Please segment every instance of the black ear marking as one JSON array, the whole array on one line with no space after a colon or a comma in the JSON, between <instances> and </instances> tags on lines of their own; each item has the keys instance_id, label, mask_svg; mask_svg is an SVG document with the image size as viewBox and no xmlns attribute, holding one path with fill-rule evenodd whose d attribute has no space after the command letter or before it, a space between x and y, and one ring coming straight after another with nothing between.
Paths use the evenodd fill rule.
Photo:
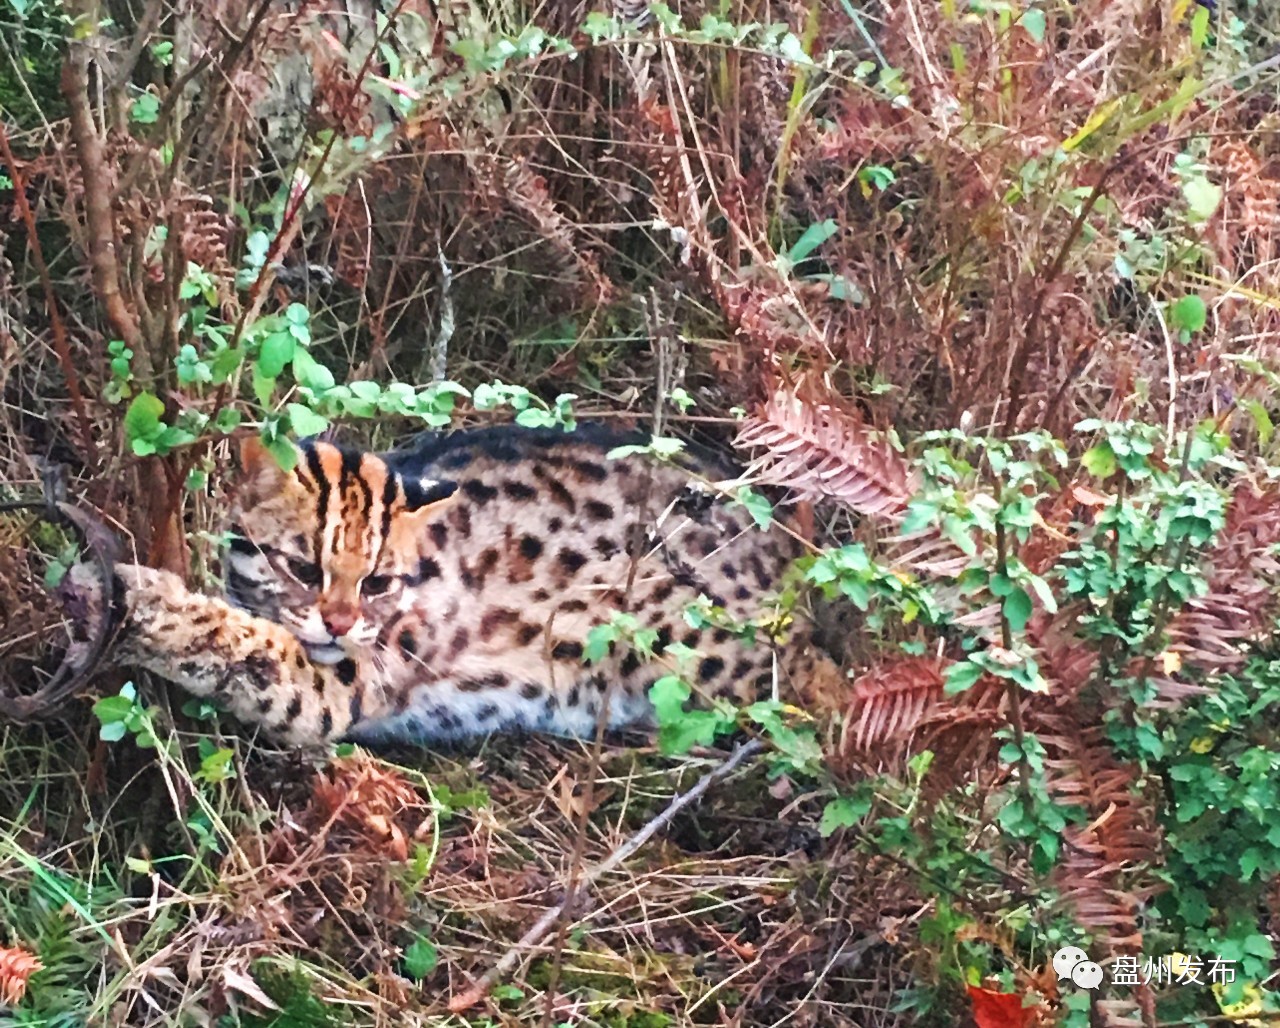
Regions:
<instances>
[{"instance_id":1,"label":"black ear marking","mask_svg":"<svg viewBox=\"0 0 1280 1028\"><path fill-rule=\"evenodd\" d=\"M448 499L456 493L458 486L455 481L435 481L405 478L403 482L406 508L410 511L415 511Z\"/></svg>"}]
</instances>

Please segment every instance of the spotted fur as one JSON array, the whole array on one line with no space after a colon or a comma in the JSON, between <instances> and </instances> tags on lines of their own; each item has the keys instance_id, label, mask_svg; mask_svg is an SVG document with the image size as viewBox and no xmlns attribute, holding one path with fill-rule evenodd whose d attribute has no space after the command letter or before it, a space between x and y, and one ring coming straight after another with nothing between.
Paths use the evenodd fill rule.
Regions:
<instances>
[{"instance_id":1,"label":"spotted fur","mask_svg":"<svg viewBox=\"0 0 1280 1028\"><path fill-rule=\"evenodd\" d=\"M121 660L142 665L223 706L284 742L447 740L517 728L580 736L594 732L609 685L609 726L650 724L649 686L674 666L666 648L677 642L697 651L686 673L700 696L754 700L774 687L776 675L805 693L835 672L826 660L811 653L808 623L796 623L785 646L749 645L725 629L692 628L683 613L701 594L741 622L759 615L798 549L788 534L758 529L745 510L695 482L731 478L732 471L707 462L682 470L639 456L608 459L616 438L588 431L570 433L508 428L465 432L381 456L305 441L295 468L286 473L254 440L244 444L225 563L226 601L190 592L175 575L133 565L117 569ZM625 610L657 637L654 660L620 644L595 665L583 660L589 630Z\"/></svg>"}]
</instances>

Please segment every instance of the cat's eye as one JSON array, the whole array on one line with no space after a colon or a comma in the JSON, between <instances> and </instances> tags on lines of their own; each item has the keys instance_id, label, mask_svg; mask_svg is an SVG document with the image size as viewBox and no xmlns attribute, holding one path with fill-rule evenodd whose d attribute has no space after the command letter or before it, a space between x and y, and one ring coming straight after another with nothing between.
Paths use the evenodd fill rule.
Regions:
<instances>
[{"instance_id":1,"label":"cat's eye","mask_svg":"<svg viewBox=\"0 0 1280 1028\"><path fill-rule=\"evenodd\" d=\"M362 594L370 597L382 595L387 592L392 582L391 576L381 575L369 575L363 581L361 587Z\"/></svg>"},{"instance_id":2,"label":"cat's eye","mask_svg":"<svg viewBox=\"0 0 1280 1028\"><path fill-rule=\"evenodd\" d=\"M309 587L318 587L322 582L322 575L319 567L315 562L293 558L287 558L287 564L291 574L302 584Z\"/></svg>"}]
</instances>

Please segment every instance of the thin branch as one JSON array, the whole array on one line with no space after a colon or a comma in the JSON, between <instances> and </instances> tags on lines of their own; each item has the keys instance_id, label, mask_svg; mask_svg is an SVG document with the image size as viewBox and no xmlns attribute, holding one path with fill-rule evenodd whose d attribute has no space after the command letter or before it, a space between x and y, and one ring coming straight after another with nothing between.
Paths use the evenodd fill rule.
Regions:
<instances>
[{"instance_id":1,"label":"thin branch","mask_svg":"<svg viewBox=\"0 0 1280 1028\"><path fill-rule=\"evenodd\" d=\"M1011 376L1004 434L1012 434L1016 429L1016 423L1022 407L1024 375L1029 358L1039 340L1043 309L1049 287L1061 273L1074 245L1084 228L1086 220L1103 194L1110 176L1120 167L1121 160L1104 167L1090 194L1082 204L1054 258L1040 277L1040 284L1033 301L1032 309L1026 322L1022 340L1009 365Z\"/></svg>"},{"instance_id":2,"label":"thin branch","mask_svg":"<svg viewBox=\"0 0 1280 1028\"><path fill-rule=\"evenodd\" d=\"M3 158L13 185L14 198L27 232L31 254L41 281L53 336L55 353L64 375L73 410L80 430L84 459L91 468L97 465L97 452L78 377L71 355L65 324L62 319L51 275L44 259L34 217L25 193L26 185L10 147L4 124L0 119L0 154Z\"/></svg>"},{"instance_id":3,"label":"thin branch","mask_svg":"<svg viewBox=\"0 0 1280 1028\"><path fill-rule=\"evenodd\" d=\"M749 758L762 751L763 743L759 740L752 740L738 747L723 763L706 774L688 791L675 797L668 806L604 860L580 877L579 890L590 885L626 860L659 832L666 828L682 810L701 798L714 785L728 776ZM567 911L569 900L567 896L565 901L551 908L469 989L450 1000L449 1009L453 1014L465 1011L482 1001L494 984L513 969L527 950L539 944Z\"/></svg>"},{"instance_id":4,"label":"thin branch","mask_svg":"<svg viewBox=\"0 0 1280 1028\"><path fill-rule=\"evenodd\" d=\"M116 334L144 363L151 363L136 317L125 304L120 288L119 267L116 254L114 217L111 204L112 188L104 154L103 144L94 122L89 95L90 39L72 38L62 71L61 91L67 102L71 135L83 182L85 219L95 291ZM92 4L82 3L67 6L75 21L89 23L93 17Z\"/></svg>"}]
</instances>

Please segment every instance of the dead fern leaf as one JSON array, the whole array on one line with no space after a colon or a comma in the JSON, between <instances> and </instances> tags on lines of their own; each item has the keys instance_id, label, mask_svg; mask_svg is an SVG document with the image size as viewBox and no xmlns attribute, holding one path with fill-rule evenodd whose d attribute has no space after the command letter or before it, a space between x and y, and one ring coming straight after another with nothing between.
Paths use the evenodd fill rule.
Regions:
<instances>
[{"instance_id":1,"label":"dead fern leaf","mask_svg":"<svg viewBox=\"0 0 1280 1028\"><path fill-rule=\"evenodd\" d=\"M422 820L426 810L426 803L406 780L375 761L359 756L332 760L326 774L318 775L313 790L311 820L342 829L350 835L352 848L401 862L408 858L408 845L412 832L399 823L407 819L416 824Z\"/></svg>"},{"instance_id":2,"label":"dead fern leaf","mask_svg":"<svg viewBox=\"0 0 1280 1028\"><path fill-rule=\"evenodd\" d=\"M953 773L966 765L979 747L1003 721L1003 688L986 678L964 692L951 697L944 693L944 663L936 658L902 656L865 670L853 683L854 699L846 713L837 751L840 760L846 763L873 757L878 762L903 759L909 753L928 747L941 757L936 767Z\"/></svg>"},{"instance_id":3,"label":"dead fern leaf","mask_svg":"<svg viewBox=\"0 0 1280 1028\"><path fill-rule=\"evenodd\" d=\"M1156 890L1151 884L1137 885L1127 880L1144 865L1158 861L1161 843L1154 816L1138 790L1138 769L1118 762L1101 726L1083 726L1078 717L1035 709L1028 710L1028 722L1046 749L1046 778L1051 795L1059 804L1083 807L1089 820L1083 825L1071 825L1064 833L1064 850L1055 872L1056 882L1081 923L1097 932L1113 952L1141 952L1142 936L1138 918L1140 908Z\"/></svg>"},{"instance_id":4,"label":"dead fern leaf","mask_svg":"<svg viewBox=\"0 0 1280 1028\"><path fill-rule=\"evenodd\" d=\"M743 449L761 449L766 452L754 461L751 469L767 483L786 486L814 499L832 498L842 501L860 513L897 518L903 514L916 486L904 460L886 443L876 440L861 422L831 406L778 391L758 414L747 418L734 443Z\"/></svg>"},{"instance_id":5,"label":"dead fern leaf","mask_svg":"<svg viewBox=\"0 0 1280 1028\"><path fill-rule=\"evenodd\" d=\"M1274 583L1280 578L1280 562L1275 553L1280 541L1280 490L1276 487L1258 488L1247 482L1238 487L1230 503L1218 543L1208 555L1208 588L1205 595L1191 599L1170 621L1165 630L1169 641L1166 652L1178 656L1180 670L1194 669L1204 674L1235 671L1246 660L1249 647L1268 633L1278 603ZM1174 705L1205 689L1163 673L1152 679L1165 705Z\"/></svg>"},{"instance_id":6,"label":"dead fern leaf","mask_svg":"<svg viewBox=\"0 0 1280 1028\"><path fill-rule=\"evenodd\" d=\"M943 696L943 676L937 660L908 657L865 670L853 683L854 701L847 717L841 742L841 752L869 751L909 735L924 719L927 713Z\"/></svg>"}]
</instances>

